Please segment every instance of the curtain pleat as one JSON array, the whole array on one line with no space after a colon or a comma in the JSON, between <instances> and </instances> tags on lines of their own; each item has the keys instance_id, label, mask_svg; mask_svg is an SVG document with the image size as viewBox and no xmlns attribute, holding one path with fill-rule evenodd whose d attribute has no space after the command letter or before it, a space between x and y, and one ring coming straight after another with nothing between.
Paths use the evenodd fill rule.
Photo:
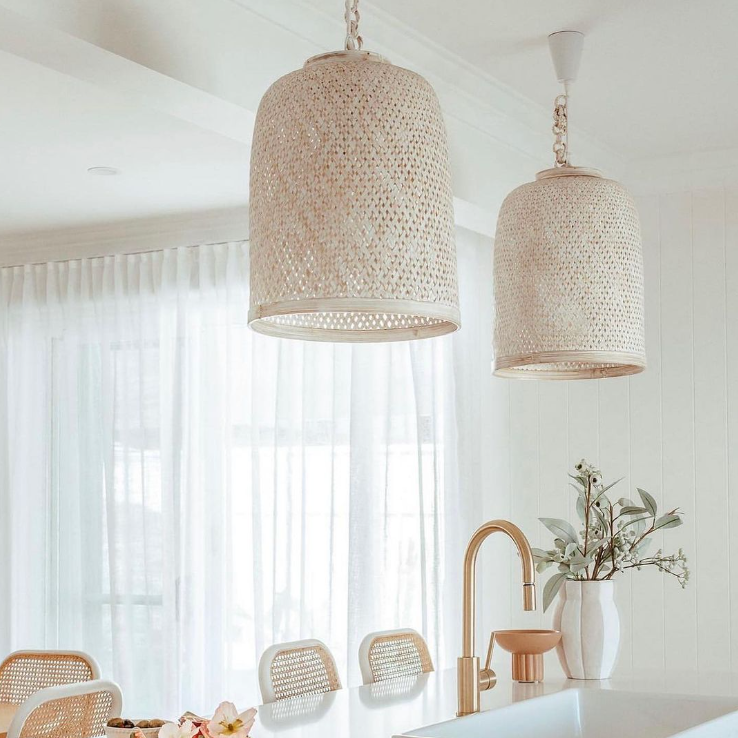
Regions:
<instances>
[{"instance_id":1,"label":"curtain pleat","mask_svg":"<svg viewBox=\"0 0 738 738\"><path fill-rule=\"evenodd\" d=\"M2 269L0 273L0 545L0 648L79 648L99 659L104 675L121 683L129 713L173 718L186 709L209 713L222 698L244 706L259 702L255 671L261 651L274 642L317 636L334 650L344 684L358 684L357 645L368 631L408 626L424 631L438 666L452 666L458 649L458 602L463 544L470 527L458 517L470 505L459 502L453 340L449 337L418 342L352 346L276 340L248 330L248 244L233 243Z\"/></svg>"}]
</instances>

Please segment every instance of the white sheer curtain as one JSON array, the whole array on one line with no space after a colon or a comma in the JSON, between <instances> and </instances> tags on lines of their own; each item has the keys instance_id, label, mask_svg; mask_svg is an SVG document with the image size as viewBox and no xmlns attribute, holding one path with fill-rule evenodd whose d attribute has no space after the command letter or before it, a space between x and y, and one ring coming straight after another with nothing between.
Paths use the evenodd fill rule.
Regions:
<instances>
[{"instance_id":1,"label":"white sheer curtain","mask_svg":"<svg viewBox=\"0 0 738 738\"><path fill-rule=\"evenodd\" d=\"M360 639L367 631L408 625L424 632L439 666L452 666L457 653L461 554L471 523L470 484L458 481L454 373L454 339L358 346L281 341L256 335L246 325L248 297L247 245L237 243L1 269L0 277L0 503L0 649L36 647L80 648L97 656L105 675L120 681L130 713L174 716L184 709L207 711L227 697L242 705L259 702L254 671L261 651L272 642L316 636L335 651L344 684L359 682L356 655Z\"/></svg>"}]
</instances>

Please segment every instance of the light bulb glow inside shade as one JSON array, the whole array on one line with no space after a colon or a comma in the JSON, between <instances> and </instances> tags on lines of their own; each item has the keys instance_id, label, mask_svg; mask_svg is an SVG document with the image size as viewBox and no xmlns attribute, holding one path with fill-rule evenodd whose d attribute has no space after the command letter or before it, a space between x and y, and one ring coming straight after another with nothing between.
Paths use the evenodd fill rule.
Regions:
<instances>
[{"instance_id":1,"label":"light bulb glow inside shade","mask_svg":"<svg viewBox=\"0 0 738 738\"><path fill-rule=\"evenodd\" d=\"M257 114L251 156L250 235L251 298L248 323L258 332L284 337L326 341L393 341L436 336L456 330L460 326L452 195L445 128L436 94L423 78L367 51L342 51L314 57L304 67L279 79L264 95Z\"/></svg>"},{"instance_id":2,"label":"light bulb glow inside shade","mask_svg":"<svg viewBox=\"0 0 738 738\"><path fill-rule=\"evenodd\" d=\"M515 189L503 203L498 220L494 251L495 336L493 372L498 376L537 379L572 379L599 378L632 374L645 370L643 272L639 219L633 200L621 185L591 170L571 166L541 171L535 181Z\"/></svg>"}]
</instances>

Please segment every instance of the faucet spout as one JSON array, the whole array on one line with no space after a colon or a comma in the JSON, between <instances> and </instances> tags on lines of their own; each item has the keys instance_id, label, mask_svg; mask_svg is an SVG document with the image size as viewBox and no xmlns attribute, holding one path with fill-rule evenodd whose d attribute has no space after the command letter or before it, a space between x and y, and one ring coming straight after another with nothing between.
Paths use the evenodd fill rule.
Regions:
<instances>
[{"instance_id":1,"label":"faucet spout","mask_svg":"<svg viewBox=\"0 0 738 738\"><path fill-rule=\"evenodd\" d=\"M486 538L493 533L500 532L505 533L515 544L521 559L522 577L523 609L527 611L534 610L536 605L535 592L535 569L532 551L528 540L519 528L509 521L501 520L493 520L482 525L472 536L467 547L464 559L463 580L463 610L462 655L458 660L458 716L480 711L480 690L492 688L496 679L493 672L487 668L481 673L479 667L479 658L475 656L476 588L476 562L479 549Z\"/></svg>"}]
</instances>

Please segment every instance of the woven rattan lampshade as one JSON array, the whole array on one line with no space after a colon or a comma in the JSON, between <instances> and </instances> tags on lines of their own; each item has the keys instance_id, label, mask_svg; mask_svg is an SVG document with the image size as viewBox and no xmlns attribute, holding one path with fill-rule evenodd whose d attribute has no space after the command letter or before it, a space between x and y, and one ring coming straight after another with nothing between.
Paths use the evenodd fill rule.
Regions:
<instances>
[{"instance_id":1,"label":"woven rattan lampshade","mask_svg":"<svg viewBox=\"0 0 738 738\"><path fill-rule=\"evenodd\" d=\"M517 188L505 199L499 215L494 250L494 292L495 296L494 373L499 376L540 379L572 379L610 377L637 373L645 369L643 274L639 218L631 196L619 183L604 178L595 170L566 166L540 172L535 181Z\"/></svg>"},{"instance_id":2,"label":"woven rattan lampshade","mask_svg":"<svg viewBox=\"0 0 738 738\"><path fill-rule=\"evenodd\" d=\"M249 322L256 331L277 336L326 341L388 341L438 336L458 329L459 317L452 199L446 135L440 107L433 89L422 77L369 52L353 49L310 58L303 68L279 79L266 93L258 109L252 148L250 185L251 287Z\"/></svg>"}]
</instances>

